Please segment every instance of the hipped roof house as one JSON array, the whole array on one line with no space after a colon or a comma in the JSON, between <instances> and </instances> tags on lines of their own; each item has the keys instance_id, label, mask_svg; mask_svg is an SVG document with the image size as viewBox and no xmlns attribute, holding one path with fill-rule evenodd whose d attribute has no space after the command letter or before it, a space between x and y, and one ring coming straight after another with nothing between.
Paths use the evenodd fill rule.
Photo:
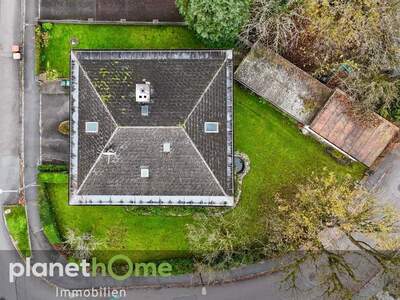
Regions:
<instances>
[{"instance_id":1,"label":"hipped roof house","mask_svg":"<svg viewBox=\"0 0 400 300\"><path fill-rule=\"evenodd\" d=\"M76 205L215 205L233 205L233 93L232 50L175 50L171 51L72 51L71 56L70 143L71 147L70 172L70 188L69 203Z\"/></svg>"}]
</instances>

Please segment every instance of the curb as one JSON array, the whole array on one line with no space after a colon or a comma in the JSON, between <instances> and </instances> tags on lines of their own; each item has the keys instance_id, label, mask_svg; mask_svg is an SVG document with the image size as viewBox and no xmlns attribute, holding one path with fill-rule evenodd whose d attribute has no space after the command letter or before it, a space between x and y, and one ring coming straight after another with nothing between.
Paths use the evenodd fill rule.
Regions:
<instances>
[{"instance_id":1,"label":"curb","mask_svg":"<svg viewBox=\"0 0 400 300\"><path fill-rule=\"evenodd\" d=\"M132 282L124 285L124 281L118 281L110 277L94 277L88 278L87 285L84 284L80 278L68 278L72 281L66 284L58 282L53 278L41 277L47 284L60 289L82 290L89 289L100 289L106 286L115 289L125 289L129 290L136 289L151 289L174 288L188 288L206 286L218 286L226 284L249 280L273 274L282 270L295 260L289 255L284 257L270 260L222 272L213 273L210 277L208 274L195 273L166 277L131 277ZM95 282L96 278L101 278L101 282ZM212 277L212 280L206 280Z\"/></svg>"}]
</instances>

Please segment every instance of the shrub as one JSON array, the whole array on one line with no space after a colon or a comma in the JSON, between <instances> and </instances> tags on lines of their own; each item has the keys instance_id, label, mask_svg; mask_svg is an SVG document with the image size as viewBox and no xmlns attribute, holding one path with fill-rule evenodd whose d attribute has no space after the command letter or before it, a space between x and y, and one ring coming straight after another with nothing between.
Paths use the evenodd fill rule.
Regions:
<instances>
[{"instance_id":1,"label":"shrub","mask_svg":"<svg viewBox=\"0 0 400 300\"><path fill-rule=\"evenodd\" d=\"M58 127L58 130L61 134L65 135L69 135L70 126L69 125L69 120L68 120L61 122Z\"/></svg>"},{"instance_id":2,"label":"shrub","mask_svg":"<svg viewBox=\"0 0 400 300\"><path fill-rule=\"evenodd\" d=\"M48 172L42 172L44 173L39 173L38 177L38 181L41 183L68 183L68 174L64 173Z\"/></svg>"},{"instance_id":3,"label":"shrub","mask_svg":"<svg viewBox=\"0 0 400 300\"><path fill-rule=\"evenodd\" d=\"M68 171L68 169L67 165L63 164L44 164L38 166L38 171L41 172L64 172L64 173Z\"/></svg>"},{"instance_id":4,"label":"shrub","mask_svg":"<svg viewBox=\"0 0 400 300\"><path fill-rule=\"evenodd\" d=\"M36 41L40 48L45 48L48 46L50 37L48 32L44 31L42 31L42 28L38 26L38 27L35 28L35 37Z\"/></svg>"},{"instance_id":5,"label":"shrub","mask_svg":"<svg viewBox=\"0 0 400 300\"><path fill-rule=\"evenodd\" d=\"M54 245L56 244L60 244L61 242L60 234L57 226L52 206L50 201L48 198L47 192L45 184L42 184L39 188L39 210L40 218L44 233L48 240L50 244Z\"/></svg>"},{"instance_id":6,"label":"shrub","mask_svg":"<svg viewBox=\"0 0 400 300\"><path fill-rule=\"evenodd\" d=\"M58 70L52 69L47 69L45 72L45 76L46 80L56 80L61 77L60 76L58 72L56 71Z\"/></svg>"},{"instance_id":7,"label":"shrub","mask_svg":"<svg viewBox=\"0 0 400 300\"><path fill-rule=\"evenodd\" d=\"M43 23L41 27L42 27L42 31L47 32L51 31L53 27L53 24L51 23Z\"/></svg>"},{"instance_id":8,"label":"shrub","mask_svg":"<svg viewBox=\"0 0 400 300\"><path fill-rule=\"evenodd\" d=\"M186 0L177 0L177 5L181 14L182 14L188 24L204 42L210 46L231 47L237 39L240 31L242 27L248 19L250 0L198 0L194 1Z\"/></svg>"},{"instance_id":9,"label":"shrub","mask_svg":"<svg viewBox=\"0 0 400 300\"><path fill-rule=\"evenodd\" d=\"M399 96L390 106L390 107L381 108L379 114L385 118L389 118L393 121L397 123L400 122L400 101Z\"/></svg>"}]
</instances>

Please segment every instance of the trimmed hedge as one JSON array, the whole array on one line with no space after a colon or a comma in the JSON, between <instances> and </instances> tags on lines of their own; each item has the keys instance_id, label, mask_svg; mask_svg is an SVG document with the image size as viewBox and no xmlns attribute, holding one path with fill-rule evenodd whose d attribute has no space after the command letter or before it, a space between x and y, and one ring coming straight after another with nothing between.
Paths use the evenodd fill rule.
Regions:
<instances>
[{"instance_id":1,"label":"trimmed hedge","mask_svg":"<svg viewBox=\"0 0 400 300\"><path fill-rule=\"evenodd\" d=\"M41 183L68 183L68 174L66 173L47 172L43 172L38 174L38 181Z\"/></svg>"},{"instance_id":2,"label":"trimmed hedge","mask_svg":"<svg viewBox=\"0 0 400 300\"><path fill-rule=\"evenodd\" d=\"M63 164L44 164L38 166L38 171L41 172L68 172L68 168L67 165Z\"/></svg>"},{"instance_id":3,"label":"trimmed hedge","mask_svg":"<svg viewBox=\"0 0 400 300\"><path fill-rule=\"evenodd\" d=\"M38 190L39 196L39 210L40 218L44 233L48 240L50 244L54 245L62 243L61 237L58 228L55 217L54 211L49 198L48 195L46 183L40 180L39 179L40 185Z\"/></svg>"}]
</instances>

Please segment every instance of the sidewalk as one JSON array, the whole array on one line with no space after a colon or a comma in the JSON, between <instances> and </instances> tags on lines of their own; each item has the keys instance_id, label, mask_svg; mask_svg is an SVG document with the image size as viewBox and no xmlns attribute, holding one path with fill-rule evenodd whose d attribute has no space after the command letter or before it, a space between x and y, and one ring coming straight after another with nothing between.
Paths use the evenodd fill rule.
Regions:
<instances>
[{"instance_id":1,"label":"sidewalk","mask_svg":"<svg viewBox=\"0 0 400 300\"><path fill-rule=\"evenodd\" d=\"M377 198L381 204L390 204L400 210L400 143L393 145L384 158L379 162L375 169L374 173L365 180L365 186L371 191L376 194Z\"/></svg>"}]
</instances>

